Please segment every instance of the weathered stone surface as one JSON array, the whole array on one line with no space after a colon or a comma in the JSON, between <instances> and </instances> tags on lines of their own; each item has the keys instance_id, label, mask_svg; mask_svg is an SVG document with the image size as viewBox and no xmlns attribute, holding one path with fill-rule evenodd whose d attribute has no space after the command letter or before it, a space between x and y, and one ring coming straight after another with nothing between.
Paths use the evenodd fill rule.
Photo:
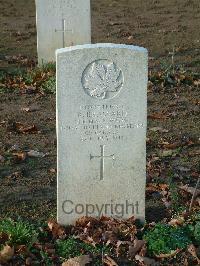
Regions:
<instances>
[{"instance_id":1,"label":"weathered stone surface","mask_svg":"<svg viewBox=\"0 0 200 266\"><path fill-rule=\"evenodd\" d=\"M38 59L39 63L51 61L55 61L55 49L61 48L73 45L89 43L91 42L91 25L90 4L90 0L36 0L37 26L37 37L38 55Z\"/></svg>"},{"instance_id":2,"label":"weathered stone surface","mask_svg":"<svg viewBox=\"0 0 200 266\"><path fill-rule=\"evenodd\" d=\"M125 218L133 215L144 221L145 214L146 148L147 94L147 50L139 47L113 44L98 44L94 45L83 45L57 50L57 124L58 146L58 222L62 224L71 224L78 218L85 215L94 216L104 215Z\"/></svg>"}]
</instances>

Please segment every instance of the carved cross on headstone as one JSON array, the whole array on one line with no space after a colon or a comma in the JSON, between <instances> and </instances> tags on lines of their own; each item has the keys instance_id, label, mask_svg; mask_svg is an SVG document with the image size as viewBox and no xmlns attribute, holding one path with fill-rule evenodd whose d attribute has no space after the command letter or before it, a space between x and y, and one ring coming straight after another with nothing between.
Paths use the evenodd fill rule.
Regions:
<instances>
[{"instance_id":1,"label":"carved cross on headstone","mask_svg":"<svg viewBox=\"0 0 200 266\"><path fill-rule=\"evenodd\" d=\"M90 160L94 159L95 158L99 158L100 160L100 180L103 180L104 178L104 169L105 161L104 161L106 158L111 159L115 160L113 159L115 159L114 154L112 155L106 155L104 154L105 150L105 145L100 145L101 151L101 155L99 156L94 156L90 154Z\"/></svg>"},{"instance_id":2,"label":"carved cross on headstone","mask_svg":"<svg viewBox=\"0 0 200 266\"><path fill-rule=\"evenodd\" d=\"M63 48L65 48L65 36L66 32L72 32L73 34L73 30L67 30L66 25L66 20L64 19L62 19L62 29L61 30L55 29L55 32L59 32L63 34L62 35Z\"/></svg>"}]
</instances>

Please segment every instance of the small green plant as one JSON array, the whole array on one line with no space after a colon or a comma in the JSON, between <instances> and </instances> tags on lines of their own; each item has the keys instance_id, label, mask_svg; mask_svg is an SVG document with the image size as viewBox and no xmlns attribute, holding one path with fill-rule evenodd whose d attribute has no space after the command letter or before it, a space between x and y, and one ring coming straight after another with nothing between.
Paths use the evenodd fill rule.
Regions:
<instances>
[{"instance_id":1,"label":"small green plant","mask_svg":"<svg viewBox=\"0 0 200 266\"><path fill-rule=\"evenodd\" d=\"M187 234L185 227L179 228L167 224L163 224L159 223L153 229L149 230L145 233L144 238L147 242L147 244L148 254L151 256L163 254L170 254L176 250L179 249L183 249L187 247L191 242Z\"/></svg>"},{"instance_id":2,"label":"small green plant","mask_svg":"<svg viewBox=\"0 0 200 266\"><path fill-rule=\"evenodd\" d=\"M39 242L48 241L49 239L49 231L47 230L48 228L48 226L46 222L42 221L38 221L36 224L36 225L38 229L38 240Z\"/></svg>"},{"instance_id":3,"label":"small green plant","mask_svg":"<svg viewBox=\"0 0 200 266\"><path fill-rule=\"evenodd\" d=\"M71 237L66 240L58 240L56 244L56 248L57 254L61 257L65 259L76 257L81 255L82 253L81 247L80 243L73 238L72 239Z\"/></svg>"},{"instance_id":4,"label":"small green plant","mask_svg":"<svg viewBox=\"0 0 200 266\"><path fill-rule=\"evenodd\" d=\"M72 237L71 237L66 240L58 240L56 246L56 250L58 255L64 259L74 258L75 257L85 254L91 254L94 258L93 265L102 265L102 255L105 254L109 254L112 252L111 251L110 247L106 246L99 245L95 246L95 247L91 245L80 241L75 239Z\"/></svg>"},{"instance_id":5,"label":"small green plant","mask_svg":"<svg viewBox=\"0 0 200 266\"><path fill-rule=\"evenodd\" d=\"M5 79L6 75L6 73L4 71L0 71L0 82L1 82Z\"/></svg>"},{"instance_id":6,"label":"small green plant","mask_svg":"<svg viewBox=\"0 0 200 266\"><path fill-rule=\"evenodd\" d=\"M195 242L198 244L196 245L200 245L200 221L196 221L198 222L194 225L194 236Z\"/></svg>"},{"instance_id":7,"label":"small green plant","mask_svg":"<svg viewBox=\"0 0 200 266\"><path fill-rule=\"evenodd\" d=\"M4 81L6 77L6 73L2 71L0 71L0 94L8 92L7 91L7 89L4 84Z\"/></svg>"},{"instance_id":8,"label":"small green plant","mask_svg":"<svg viewBox=\"0 0 200 266\"><path fill-rule=\"evenodd\" d=\"M193 243L199 246L200 246L200 212L198 213L196 213L192 218L192 219L191 223L187 225L188 232L191 238Z\"/></svg>"},{"instance_id":9,"label":"small green plant","mask_svg":"<svg viewBox=\"0 0 200 266\"><path fill-rule=\"evenodd\" d=\"M49 71L56 72L56 64L54 62L51 62L43 64L40 68L43 72L48 72Z\"/></svg>"},{"instance_id":10,"label":"small green plant","mask_svg":"<svg viewBox=\"0 0 200 266\"><path fill-rule=\"evenodd\" d=\"M22 78L23 78L25 83L27 84L25 85L31 85L34 81L34 77L35 73L33 72L29 72L25 73L23 76L22 74Z\"/></svg>"},{"instance_id":11,"label":"small green plant","mask_svg":"<svg viewBox=\"0 0 200 266\"><path fill-rule=\"evenodd\" d=\"M47 93L51 93L55 94L55 77L56 67L55 63L49 63L43 65L39 67L24 69L16 68L11 71L7 72L3 71L0 71L0 93L3 93L8 91L11 92L15 89L24 89L28 86L32 87L35 91L41 90L42 91Z\"/></svg>"},{"instance_id":12,"label":"small green plant","mask_svg":"<svg viewBox=\"0 0 200 266\"><path fill-rule=\"evenodd\" d=\"M5 160L4 165L10 166L13 165L13 158L12 154L8 153L10 152L5 152L4 155Z\"/></svg>"},{"instance_id":13,"label":"small green plant","mask_svg":"<svg viewBox=\"0 0 200 266\"><path fill-rule=\"evenodd\" d=\"M42 91L46 93L53 94L57 93L56 92L56 78L57 77L53 76L51 77L46 81L43 83L42 87Z\"/></svg>"},{"instance_id":14,"label":"small green plant","mask_svg":"<svg viewBox=\"0 0 200 266\"><path fill-rule=\"evenodd\" d=\"M0 84L0 94L8 93L9 91L7 88L3 87L2 88Z\"/></svg>"},{"instance_id":15,"label":"small green plant","mask_svg":"<svg viewBox=\"0 0 200 266\"><path fill-rule=\"evenodd\" d=\"M48 253L42 250L40 251L40 255L42 258L42 262L43 262L45 266L50 266L54 265L53 262L49 256Z\"/></svg>"},{"instance_id":16,"label":"small green plant","mask_svg":"<svg viewBox=\"0 0 200 266\"><path fill-rule=\"evenodd\" d=\"M30 167L33 169L36 168L39 162L39 159L37 158L28 158L27 163L29 166Z\"/></svg>"},{"instance_id":17,"label":"small green plant","mask_svg":"<svg viewBox=\"0 0 200 266\"><path fill-rule=\"evenodd\" d=\"M0 221L0 233L3 233L8 235L8 239L7 244L18 245L27 245L29 248L37 239L37 233L34 228L33 226L26 222L21 220L15 221L11 219L5 219Z\"/></svg>"},{"instance_id":18,"label":"small green plant","mask_svg":"<svg viewBox=\"0 0 200 266\"><path fill-rule=\"evenodd\" d=\"M182 205L181 199L176 183L174 182L172 177L173 175L171 174L168 181L169 186L169 190L172 204L171 206L173 215L175 216L184 211L185 210L185 206Z\"/></svg>"}]
</instances>

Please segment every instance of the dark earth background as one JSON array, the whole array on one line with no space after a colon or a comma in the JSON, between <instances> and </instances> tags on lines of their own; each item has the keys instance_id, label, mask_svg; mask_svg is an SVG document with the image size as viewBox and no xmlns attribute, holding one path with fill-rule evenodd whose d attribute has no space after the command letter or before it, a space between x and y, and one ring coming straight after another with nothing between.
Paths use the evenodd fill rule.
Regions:
<instances>
[{"instance_id":1,"label":"dark earth background","mask_svg":"<svg viewBox=\"0 0 200 266\"><path fill-rule=\"evenodd\" d=\"M15 146L22 150L36 150L48 154L43 158L30 158L20 163L10 162L5 165L0 162L0 216L12 216L19 215L30 218L45 219L56 214L56 145L55 114L56 110L55 95L43 94L23 94L18 91L10 93L0 93L0 155L3 155ZM159 71L172 63L172 54L174 50L174 64L185 70L194 73L199 73L200 67L200 0L195 0L92 0L92 43L107 42L132 44L146 47L149 51L149 65L150 71ZM147 183L167 183L170 175L176 187L182 184L195 185L199 172L200 153L199 144L200 113L199 84L197 86L183 85L173 88L166 88L160 87L148 90L148 125L147 148ZM33 0L0 0L0 70L9 71L17 66L8 62L7 57L21 55L36 59L36 43L35 6ZM158 221L167 216L166 206L161 199L159 193L151 193L147 192L147 221ZM18 134L9 130L9 125L15 122L34 124L40 132L36 134ZM37 110L33 112L24 112L21 108L35 106Z\"/></svg>"}]
</instances>

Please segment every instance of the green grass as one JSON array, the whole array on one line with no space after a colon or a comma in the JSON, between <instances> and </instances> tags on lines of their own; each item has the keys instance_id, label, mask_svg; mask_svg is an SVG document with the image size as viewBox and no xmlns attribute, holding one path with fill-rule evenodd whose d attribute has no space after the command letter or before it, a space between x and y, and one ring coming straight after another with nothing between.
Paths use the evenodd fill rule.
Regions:
<instances>
[{"instance_id":1,"label":"green grass","mask_svg":"<svg viewBox=\"0 0 200 266\"><path fill-rule=\"evenodd\" d=\"M195 80L197 80L200 78L200 74L196 73L184 68L182 65L176 65L172 59L171 64L167 61L165 61L161 62L161 67L159 71L153 72L150 71L149 77L149 81L150 81L155 85L161 85L161 87L165 88L169 88L176 87L180 85L194 85Z\"/></svg>"},{"instance_id":2,"label":"green grass","mask_svg":"<svg viewBox=\"0 0 200 266\"><path fill-rule=\"evenodd\" d=\"M98 244L94 246L75 238L71 235L68 239L53 239L51 233L48 229L47 223L43 221L39 221L32 223L19 219L15 221L7 218L0 221L0 232L1 240L4 240L0 246L0 251L3 246L7 244L11 246L25 245L33 255L34 254L39 264L43 264L49 266L54 265L53 262L54 258L44 249L37 248L33 243L40 243L41 246L46 243L50 243L54 245L56 256L61 263L68 259L84 255L89 255L92 259L92 265L97 266L102 265L102 258L104 255L115 256L116 251L111 245L105 246L107 245ZM143 239L147 242L147 256L158 256L162 254L173 254L177 249L181 250L186 249L188 245L192 243L196 245L200 245L200 213L197 213L189 218L181 227L173 226L168 224L160 223L156 224L153 228L148 228L143 235Z\"/></svg>"},{"instance_id":3,"label":"green grass","mask_svg":"<svg viewBox=\"0 0 200 266\"><path fill-rule=\"evenodd\" d=\"M34 92L40 92L50 94L56 94L56 64L54 63L43 64L43 65L39 67L23 69L21 68L17 68L7 71L0 71L0 93L12 92L17 89L23 90L30 86ZM182 84L189 85L194 85L195 80L198 80L200 76L198 73L194 73L190 71L186 71L183 67L174 65L174 63L171 64L167 63L163 63L160 71L150 72L149 76L149 80L155 85L160 85L164 88L171 87L169 88L178 86Z\"/></svg>"},{"instance_id":4,"label":"green grass","mask_svg":"<svg viewBox=\"0 0 200 266\"><path fill-rule=\"evenodd\" d=\"M172 204L171 207L173 216L177 216L178 215L185 210L185 206L183 206L181 199L181 197L179 193L177 185L173 179L173 173L171 173L169 174L169 178L168 180L170 196Z\"/></svg>"},{"instance_id":5,"label":"green grass","mask_svg":"<svg viewBox=\"0 0 200 266\"><path fill-rule=\"evenodd\" d=\"M198 212L194 215L193 216L191 219L191 223L187 225L187 230L188 230L187 232L190 236L192 240L192 242L198 246L200 246L200 211Z\"/></svg>"},{"instance_id":6,"label":"green grass","mask_svg":"<svg viewBox=\"0 0 200 266\"><path fill-rule=\"evenodd\" d=\"M44 93L48 93L55 94L55 87L56 81L55 83L56 77L55 78L56 69L56 65L53 63L43 64L42 66L29 69L23 69L17 68L7 72L3 71L0 72L0 93L11 92L15 89L20 89L20 90L28 87L29 86L35 89L35 92L40 91Z\"/></svg>"},{"instance_id":7,"label":"green grass","mask_svg":"<svg viewBox=\"0 0 200 266\"><path fill-rule=\"evenodd\" d=\"M49 94L56 94L56 78L57 77L53 76L51 77L46 81L43 83L42 88L42 92Z\"/></svg>"},{"instance_id":8,"label":"green grass","mask_svg":"<svg viewBox=\"0 0 200 266\"><path fill-rule=\"evenodd\" d=\"M37 239L37 235L38 235L33 225L32 225L27 222L20 220L15 221L11 219L5 219L0 221L0 233L3 233L8 235L8 237L7 244L14 245L27 245L29 248Z\"/></svg>"},{"instance_id":9,"label":"green grass","mask_svg":"<svg viewBox=\"0 0 200 266\"><path fill-rule=\"evenodd\" d=\"M37 166L38 168L38 166L41 162L42 161L38 158L28 158L27 163L27 164L31 169L35 169Z\"/></svg>"},{"instance_id":10,"label":"green grass","mask_svg":"<svg viewBox=\"0 0 200 266\"><path fill-rule=\"evenodd\" d=\"M99 266L97 265L102 265L102 254L109 254L111 253L111 249L108 247L107 247L100 245L95 246L95 247L91 245L75 239L72 237L71 237L66 240L58 240L56 244L56 248L57 254L65 260L71 258L77 257L83 255L88 254L92 255L93 258L94 256L94 260L93 265Z\"/></svg>"}]
</instances>

